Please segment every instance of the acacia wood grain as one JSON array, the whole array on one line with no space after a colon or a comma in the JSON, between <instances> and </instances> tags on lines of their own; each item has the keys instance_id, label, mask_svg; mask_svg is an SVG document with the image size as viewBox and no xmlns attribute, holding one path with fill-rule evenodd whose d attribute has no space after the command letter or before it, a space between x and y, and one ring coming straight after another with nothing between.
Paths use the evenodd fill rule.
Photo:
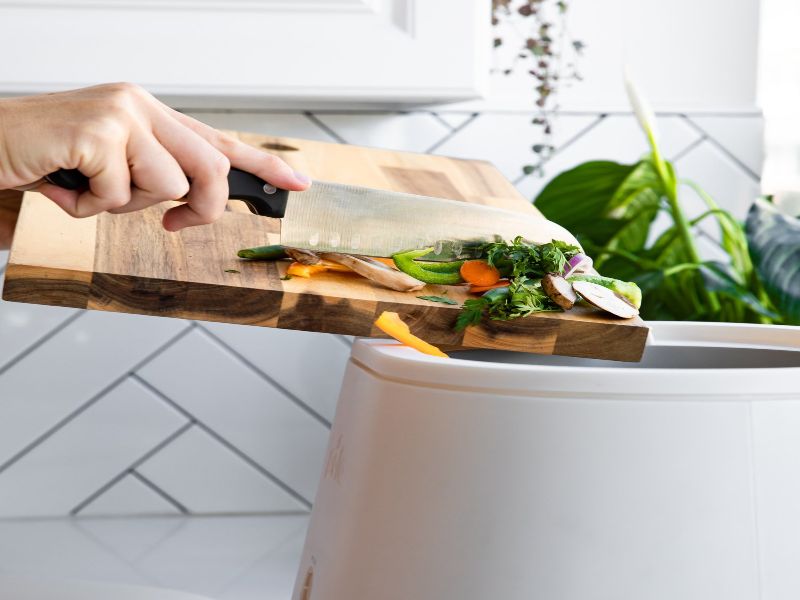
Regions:
<instances>
[{"instance_id":1,"label":"acacia wood grain","mask_svg":"<svg viewBox=\"0 0 800 600\"><path fill-rule=\"evenodd\" d=\"M114 311L363 336L386 337L372 324L383 309L399 312L417 335L448 348L490 348L625 360L640 360L648 330L639 319L624 321L585 307L565 313L544 313L510 322L490 322L461 334L453 330L459 307L421 300L418 295L445 295L460 303L469 296L462 287L427 286L422 292L402 293L382 288L352 273L323 273L310 278L284 278L288 262L247 262L236 257L239 248L279 243L280 222L250 214L242 204L234 201L219 222L170 234L161 227L161 219L171 202L127 215L104 214L83 220L72 219L42 195L26 193L7 270L3 296L6 300ZM537 211L490 163L242 133L237 135L246 142L279 155L294 168L317 179L448 198L497 206L539 216Z\"/></svg>"}]
</instances>

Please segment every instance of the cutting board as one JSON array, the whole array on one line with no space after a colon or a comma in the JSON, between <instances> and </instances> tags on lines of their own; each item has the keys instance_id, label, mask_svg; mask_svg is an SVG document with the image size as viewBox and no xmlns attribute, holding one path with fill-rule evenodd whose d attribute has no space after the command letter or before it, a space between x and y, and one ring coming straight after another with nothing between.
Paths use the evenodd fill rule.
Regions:
<instances>
[{"instance_id":1,"label":"cutting board","mask_svg":"<svg viewBox=\"0 0 800 600\"><path fill-rule=\"evenodd\" d=\"M220 222L171 234L161 228L161 215L172 203L125 215L102 214L88 219L72 219L40 194L25 193L6 273L2 299L12 301L362 336L385 337L372 323L383 310L398 311L418 336L445 348L486 348L632 361L641 359L648 331L640 319L621 320L584 306L565 313L543 313L509 322L492 322L457 333L453 328L459 307L418 299L420 295L445 295L460 303L469 296L463 288L428 286L420 293L399 293L378 286L352 273L324 273L307 280L299 277L283 280L287 262L244 262L235 255L240 248L279 243L278 222L249 214L241 202L232 202ZM318 179L460 200L506 208L530 215L539 214L491 164L485 162L232 132L245 142L280 156L297 170Z\"/></svg>"}]
</instances>

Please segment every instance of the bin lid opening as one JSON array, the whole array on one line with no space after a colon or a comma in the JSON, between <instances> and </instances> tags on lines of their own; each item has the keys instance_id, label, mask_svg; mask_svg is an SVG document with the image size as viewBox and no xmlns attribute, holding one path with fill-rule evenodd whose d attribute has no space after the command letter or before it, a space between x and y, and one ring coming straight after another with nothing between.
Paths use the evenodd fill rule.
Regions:
<instances>
[{"instance_id":1,"label":"bin lid opening","mask_svg":"<svg viewBox=\"0 0 800 600\"><path fill-rule=\"evenodd\" d=\"M642 361L638 363L634 363L550 355L542 355L496 350L470 350L451 352L451 358L472 361L550 367L579 367L640 369L717 369L800 368L800 351L776 349L678 345L663 346L653 345L646 348Z\"/></svg>"}]
</instances>

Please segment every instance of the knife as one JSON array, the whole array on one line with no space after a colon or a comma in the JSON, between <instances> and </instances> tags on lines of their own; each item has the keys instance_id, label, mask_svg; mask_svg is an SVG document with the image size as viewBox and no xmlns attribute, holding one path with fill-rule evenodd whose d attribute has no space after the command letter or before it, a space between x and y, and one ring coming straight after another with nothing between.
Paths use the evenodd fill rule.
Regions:
<instances>
[{"instance_id":1,"label":"knife","mask_svg":"<svg viewBox=\"0 0 800 600\"><path fill-rule=\"evenodd\" d=\"M244 201L250 211L259 216L281 219L281 245L311 250L386 257L402 251L432 247L434 251L422 258L429 260L448 260L471 256L476 245L485 242L514 239L517 235L531 243L542 244L557 240L580 246L575 237L562 227L539 216L458 201L315 180L307 191L297 192L277 188L254 175L231 167L228 177L230 199ZM48 182L72 190L88 187L88 179L78 171L62 169L44 177Z\"/></svg>"}]
</instances>

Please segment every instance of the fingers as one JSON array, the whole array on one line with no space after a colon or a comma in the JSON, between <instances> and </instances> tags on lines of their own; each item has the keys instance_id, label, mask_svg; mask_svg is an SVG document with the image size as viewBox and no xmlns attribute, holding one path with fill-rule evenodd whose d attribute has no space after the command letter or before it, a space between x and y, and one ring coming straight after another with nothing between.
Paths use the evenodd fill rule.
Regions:
<instances>
[{"instance_id":1,"label":"fingers","mask_svg":"<svg viewBox=\"0 0 800 600\"><path fill-rule=\"evenodd\" d=\"M125 213L143 209L163 201L180 199L189 192L189 183L183 170L177 161L149 132L147 135L134 136L128 146L128 159L132 184L131 197L128 204L110 211L114 213Z\"/></svg>"},{"instance_id":2,"label":"fingers","mask_svg":"<svg viewBox=\"0 0 800 600\"><path fill-rule=\"evenodd\" d=\"M171 117L190 129L224 154L230 161L231 165L255 175L277 187L294 191L301 191L306 189L311 183L309 178L294 171L289 165L279 158L271 154L259 150L190 117L165 106L167 112Z\"/></svg>"},{"instance_id":3,"label":"fingers","mask_svg":"<svg viewBox=\"0 0 800 600\"><path fill-rule=\"evenodd\" d=\"M117 209L126 205L131 200L130 175L128 164L123 150L114 156L106 156L96 165L83 165L79 167L80 171L89 178L89 189L81 193L64 189L47 183L39 185L36 189L48 197L73 217L82 218Z\"/></svg>"},{"instance_id":4,"label":"fingers","mask_svg":"<svg viewBox=\"0 0 800 600\"><path fill-rule=\"evenodd\" d=\"M228 185L227 178L230 168L230 162L226 156L190 129L173 119L163 117L154 123L156 137L177 162L192 182L185 204L171 209L165 213L163 221L164 227L170 231L177 231L185 227L211 223L222 215L226 207L228 196Z\"/></svg>"}]
</instances>

